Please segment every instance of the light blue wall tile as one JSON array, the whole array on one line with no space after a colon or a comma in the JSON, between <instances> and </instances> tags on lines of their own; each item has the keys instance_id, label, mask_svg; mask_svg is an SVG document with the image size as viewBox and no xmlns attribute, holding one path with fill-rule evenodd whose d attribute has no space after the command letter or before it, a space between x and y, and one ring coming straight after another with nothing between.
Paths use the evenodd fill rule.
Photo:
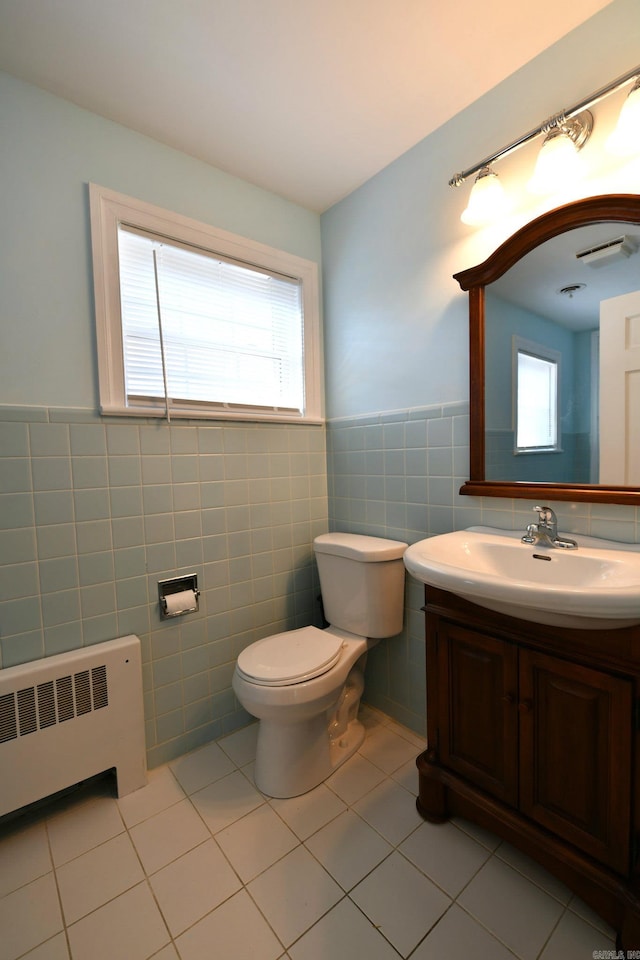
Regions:
<instances>
[{"instance_id":1,"label":"light blue wall tile","mask_svg":"<svg viewBox=\"0 0 640 960\"><path fill-rule=\"evenodd\" d=\"M110 518L110 501L108 488L94 489L75 489L73 494L75 517L78 522L105 519Z\"/></svg>"},{"instance_id":2,"label":"light blue wall tile","mask_svg":"<svg viewBox=\"0 0 640 960\"><path fill-rule=\"evenodd\" d=\"M199 473L201 482L219 481L224 479L224 458L219 455L204 455L199 457ZM256 457L248 457L248 476L263 476L263 472L256 472L253 468L258 458Z\"/></svg>"},{"instance_id":3,"label":"light blue wall tile","mask_svg":"<svg viewBox=\"0 0 640 960\"><path fill-rule=\"evenodd\" d=\"M93 618L105 615L113 616L115 609L115 586L113 582L101 583L94 585L81 586L80 593L80 598L83 618Z\"/></svg>"},{"instance_id":4,"label":"light blue wall tile","mask_svg":"<svg viewBox=\"0 0 640 960\"><path fill-rule=\"evenodd\" d=\"M29 429L27 423L17 423L0 420L0 449L4 457L26 457L30 455L29 442Z\"/></svg>"},{"instance_id":5,"label":"light blue wall tile","mask_svg":"<svg viewBox=\"0 0 640 960\"><path fill-rule=\"evenodd\" d=\"M183 711L179 710L162 716L157 718L156 723L157 737L159 742L170 741L184 732L185 726L185 721Z\"/></svg>"},{"instance_id":6,"label":"light blue wall tile","mask_svg":"<svg viewBox=\"0 0 640 960\"><path fill-rule=\"evenodd\" d=\"M197 510L178 512L174 517L174 527L176 539L184 540L202 536L202 525L201 512Z\"/></svg>"},{"instance_id":7,"label":"light blue wall tile","mask_svg":"<svg viewBox=\"0 0 640 960\"><path fill-rule=\"evenodd\" d=\"M133 486L141 483L141 465L139 456L110 456L108 465L109 467L109 482L111 486Z\"/></svg>"},{"instance_id":8,"label":"light blue wall tile","mask_svg":"<svg viewBox=\"0 0 640 960\"><path fill-rule=\"evenodd\" d=\"M110 456L122 456L139 454L140 448L138 427L133 425L114 425L108 424L106 428L107 450Z\"/></svg>"},{"instance_id":9,"label":"light blue wall tile","mask_svg":"<svg viewBox=\"0 0 640 960\"><path fill-rule=\"evenodd\" d=\"M219 454L223 452L223 431L222 427L199 426L197 429L197 441L198 449L201 454ZM260 431L255 431L255 436L260 437Z\"/></svg>"},{"instance_id":10,"label":"light blue wall tile","mask_svg":"<svg viewBox=\"0 0 640 960\"><path fill-rule=\"evenodd\" d=\"M7 668L36 660L44 656L44 645L42 629L23 632L13 636L5 636L0 639L1 663L2 667Z\"/></svg>"},{"instance_id":11,"label":"light blue wall tile","mask_svg":"<svg viewBox=\"0 0 640 960\"><path fill-rule=\"evenodd\" d=\"M31 423L29 427L30 445L30 452L33 457L64 457L70 455L69 428L67 424L36 423Z\"/></svg>"},{"instance_id":12,"label":"light blue wall tile","mask_svg":"<svg viewBox=\"0 0 640 960\"><path fill-rule=\"evenodd\" d=\"M172 485L168 484L150 485L145 485L142 491L142 496L144 511L145 515L158 514L165 514L171 512L173 507Z\"/></svg>"},{"instance_id":13,"label":"light blue wall tile","mask_svg":"<svg viewBox=\"0 0 640 960\"><path fill-rule=\"evenodd\" d=\"M453 425L452 417L444 416L440 419L430 419L428 422L428 444L429 448L438 447L452 447Z\"/></svg>"},{"instance_id":14,"label":"light blue wall tile","mask_svg":"<svg viewBox=\"0 0 640 960\"><path fill-rule=\"evenodd\" d=\"M164 572L168 574L176 567L175 545L173 541L148 544L146 548L147 566L147 571L151 574L160 574Z\"/></svg>"},{"instance_id":15,"label":"light blue wall tile","mask_svg":"<svg viewBox=\"0 0 640 960\"><path fill-rule=\"evenodd\" d=\"M142 454L169 454L171 449L170 440L170 432L165 423L154 424L150 425L144 425L140 426L139 431L140 449Z\"/></svg>"},{"instance_id":16,"label":"light blue wall tile","mask_svg":"<svg viewBox=\"0 0 640 960\"><path fill-rule=\"evenodd\" d=\"M171 513L159 513L144 517L145 543L150 544L174 541L174 515Z\"/></svg>"},{"instance_id":17,"label":"light blue wall tile","mask_svg":"<svg viewBox=\"0 0 640 960\"><path fill-rule=\"evenodd\" d=\"M73 456L71 461L73 478L73 484L75 489L82 488L106 488L108 484L108 462L106 456Z\"/></svg>"},{"instance_id":18,"label":"light blue wall tile","mask_svg":"<svg viewBox=\"0 0 640 960\"><path fill-rule=\"evenodd\" d=\"M85 554L112 549L111 523L107 520L94 520L96 521L80 522L76 523L76 541L78 554Z\"/></svg>"},{"instance_id":19,"label":"light blue wall tile","mask_svg":"<svg viewBox=\"0 0 640 960\"><path fill-rule=\"evenodd\" d=\"M142 491L140 487L122 487L120 488L111 488L110 493L111 511L112 517L134 517L142 515Z\"/></svg>"},{"instance_id":20,"label":"light blue wall tile","mask_svg":"<svg viewBox=\"0 0 640 960\"><path fill-rule=\"evenodd\" d=\"M453 451L451 447L440 446L428 449L427 458L427 472L430 477L449 477L453 476Z\"/></svg>"},{"instance_id":21,"label":"light blue wall tile","mask_svg":"<svg viewBox=\"0 0 640 960\"><path fill-rule=\"evenodd\" d=\"M67 457L41 457L33 460L31 467L31 472L33 479L33 490L71 490L71 460Z\"/></svg>"},{"instance_id":22,"label":"light blue wall tile","mask_svg":"<svg viewBox=\"0 0 640 960\"><path fill-rule=\"evenodd\" d=\"M113 554L110 552L101 552L99 553L89 553L78 558L78 564L80 585L84 587L95 584L111 583L114 578Z\"/></svg>"},{"instance_id":23,"label":"light blue wall tile","mask_svg":"<svg viewBox=\"0 0 640 960\"><path fill-rule=\"evenodd\" d=\"M172 454L189 454L198 452L198 428L184 425L172 425L170 428L170 444Z\"/></svg>"},{"instance_id":24,"label":"light blue wall tile","mask_svg":"<svg viewBox=\"0 0 640 960\"><path fill-rule=\"evenodd\" d=\"M35 492L33 497L35 512L36 524L40 526L51 524L59 524L72 523L74 519L74 507L73 494L71 490L63 490L59 491L51 491Z\"/></svg>"},{"instance_id":25,"label":"light blue wall tile","mask_svg":"<svg viewBox=\"0 0 640 960\"><path fill-rule=\"evenodd\" d=\"M135 633L136 631L120 630L117 613L108 613L94 617L89 617L83 613L82 625L83 635L83 645L87 646L101 643L115 637L129 633Z\"/></svg>"},{"instance_id":26,"label":"light blue wall tile","mask_svg":"<svg viewBox=\"0 0 640 960\"><path fill-rule=\"evenodd\" d=\"M203 547L201 537L185 540L180 540L176 542L176 566L181 569L188 567L194 567L203 563Z\"/></svg>"},{"instance_id":27,"label":"light blue wall tile","mask_svg":"<svg viewBox=\"0 0 640 960\"><path fill-rule=\"evenodd\" d=\"M145 549L142 545L138 546L116 548L114 551L114 572L117 580L126 580L132 577L140 576L145 573L146 561L146 554Z\"/></svg>"},{"instance_id":28,"label":"light blue wall tile","mask_svg":"<svg viewBox=\"0 0 640 960\"><path fill-rule=\"evenodd\" d=\"M75 556L69 556L39 561L39 566L40 593L50 593L77 588L79 584L79 579L77 561Z\"/></svg>"},{"instance_id":29,"label":"light blue wall tile","mask_svg":"<svg viewBox=\"0 0 640 960\"><path fill-rule=\"evenodd\" d=\"M116 600L118 612L135 607L140 607L148 603L148 593L147 580L146 576L139 575L125 579L120 579L116 581Z\"/></svg>"},{"instance_id":30,"label":"light blue wall tile","mask_svg":"<svg viewBox=\"0 0 640 960\"><path fill-rule=\"evenodd\" d=\"M80 617L80 592L76 589L59 591L42 596L42 617L45 628L72 621L78 621Z\"/></svg>"},{"instance_id":31,"label":"light blue wall tile","mask_svg":"<svg viewBox=\"0 0 640 960\"><path fill-rule=\"evenodd\" d=\"M70 443L72 456L82 457L87 456L105 456L107 451L106 446L106 437L104 425L100 423L94 424L70 424Z\"/></svg>"},{"instance_id":32,"label":"light blue wall tile","mask_svg":"<svg viewBox=\"0 0 640 960\"><path fill-rule=\"evenodd\" d=\"M36 531L38 558L43 560L76 554L76 533L74 524L56 524L49 526L39 526Z\"/></svg>"},{"instance_id":33,"label":"light blue wall tile","mask_svg":"<svg viewBox=\"0 0 640 960\"><path fill-rule=\"evenodd\" d=\"M200 487L198 483L174 483L172 487L173 499L173 509L176 511L184 511L199 510L201 504ZM245 481L245 490L247 490Z\"/></svg>"},{"instance_id":34,"label":"light blue wall tile","mask_svg":"<svg viewBox=\"0 0 640 960\"><path fill-rule=\"evenodd\" d=\"M12 493L0 493L0 529L10 530L25 527L32 527L34 523L34 506L32 493L24 492L16 492Z\"/></svg>"},{"instance_id":35,"label":"light blue wall tile","mask_svg":"<svg viewBox=\"0 0 640 960\"><path fill-rule=\"evenodd\" d=\"M129 517L127 518L115 518L111 520L112 536L114 548L123 547L121 548L139 545L144 542L144 527L142 517Z\"/></svg>"},{"instance_id":36,"label":"light blue wall tile","mask_svg":"<svg viewBox=\"0 0 640 960\"><path fill-rule=\"evenodd\" d=\"M149 633L150 628L149 605L145 603L143 606L139 606L126 609L119 609L117 617L117 631L118 635L125 635L132 634L142 637Z\"/></svg>"},{"instance_id":37,"label":"light blue wall tile","mask_svg":"<svg viewBox=\"0 0 640 960\"><path fill-rule=\"evenodd\" d=\"M197 482L199 478L199 458L195 455L184 455L180 456L174 456L171 458L172 478L174 483L186 483ZM246 477L246 462L245 469L241 475Z\"/></svg>"},{"instance_id":38,"label":"light blue wall tile","mask_svg":"<svg viewBox=\"0 0 640 960\"><path fill-rule=\"evenodd\" d=\"M200 486L200 493L201 505L204 511L210 508L220 507L224 505L225 499L225 485L221 482L214 482L210 483L202 483Z\"/></svg>"},{"instance_id":39,"label":"light blue wall tile","mask_svg":"<svg viewBox=\"0 0 640 960\"><path fill-rule=\"evenodd\" d=\"M24 492L32 489L32 483L30 465L30 461L24 457L18 458L5 458L0 461L0 493L5 493Z\"/></svg>"},{"instance_id":40,"label":"light blue wall tile","mask_svg":"<svg viewBox=\"0 0 640 960\"><path fill-rule=\"evenodd\" d=\"M26 562L24 563L15 563L4 567L0 576L0 601L14 600L19 598L35 596L39 593L38 568L36 562Z\"/></svg>"},{"instance_id":41,"label":"light blue wall tile","mask_svg":"<svg viewBox=\"0 0 640 960\"><path fill-rule=\"evenodd\" d=\"M181 682L170 684L160 688L156 691L155 698L155 705L156 711L159 716L175 711L183 706L183 686Z\"/></svg>"},{"instance_id":42,"label":"light blue wall tile","mask_svg":"<svg viewBox=\"0 0 640 960\"><path fill-rule=\"evenodd\" d=\"M27 527L13 530L0 530L0 564L20 563L36 559L36 546L35 529Z\"/></svg>"},{"instance_id":43,"label":"light blue wall tile","mask_svg":"<svg viewBox=\"0 0 640 960\"><path fill-rule=\"evenodd\" d=\"M141 470L142 482L145 484L164 484L171 483L172 478L171 469L172 458L167 455L144 455L141 459Z\"/></svg>"},{"instance_id":44,"label":"light blue wall tile","mask_svg":"<svg viewBox=\"0 0 640 960\"><path fill-rule=\"evenodd\" d=\"M49 626L44 629L44 656L51 656L81 648L83 645L83 635L81 622L79 620L74 622L67 622L52 626Z\"/></svg>"}]
</instances>

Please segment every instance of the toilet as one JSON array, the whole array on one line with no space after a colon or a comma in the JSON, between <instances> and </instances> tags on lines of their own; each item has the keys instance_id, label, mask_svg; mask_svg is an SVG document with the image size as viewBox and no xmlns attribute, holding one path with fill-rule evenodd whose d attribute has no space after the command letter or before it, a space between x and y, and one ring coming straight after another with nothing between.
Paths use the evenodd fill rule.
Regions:
<instances>
[{"instance_id":1,"label":"toilet","mask_svg":"<svg viewBox=\"0 0 640 960\"><path fill-rule=\"evenodd\" d=\"M259 720L254 779L261 792L274 798L288 798L304 794L322 782L357 751L366 734L357 716L364 685L363 673L367 652L382 638L400 634L403 625L405 568L402 559L407 543L350 533L331 533L318 536L314 542L325 617L329 624L324 630L311 626L269 636L248 646L239 654L232 681L233 690L244 709Z\"/></svg>"}]
</instances>

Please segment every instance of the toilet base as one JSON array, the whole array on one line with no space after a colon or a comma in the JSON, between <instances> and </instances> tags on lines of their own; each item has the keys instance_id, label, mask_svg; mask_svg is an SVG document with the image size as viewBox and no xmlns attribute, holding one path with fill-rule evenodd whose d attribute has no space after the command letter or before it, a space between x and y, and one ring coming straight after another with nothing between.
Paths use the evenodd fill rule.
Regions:
<instances>
[{"instance_id":1,"label":"toilet base","mask_svg":"<svg viewBox=\"0 0 640 960\"><path fill-rule=\"evenodd\" d=\"M261 720L259 725L254 776L255 784L263 794L276 798L291 798L308 792L323 782L357 751L365 738L365 729L358 719L351 720L339 738L329 738L326 714L320 716L307 721L287 724Z\"/></svg>"},{"instance_id":2,"label":"toilet base","mask_svg":"<svg viewBox=\"0 0 640 960\"><path fill-rule=\"evenodd\" d=\"M357 718L350 721L346 730L338 739L331 740L330 749L332 764L332 773L356 752L364 741L366 735L366 731L362 723Z\"/></svg>"}]
</instances>

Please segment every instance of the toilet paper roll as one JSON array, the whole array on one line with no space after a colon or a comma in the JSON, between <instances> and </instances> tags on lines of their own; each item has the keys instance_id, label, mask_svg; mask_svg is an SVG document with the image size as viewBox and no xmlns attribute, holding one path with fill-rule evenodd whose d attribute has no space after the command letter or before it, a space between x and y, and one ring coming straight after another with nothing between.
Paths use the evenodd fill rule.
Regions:
<instances>
[{"instance_id":1,"label":"toilet paper roll","mask_svg":"<svg viewBox=\"0 0 640 960\"><path fill-rule=\"evenodd\" d=\"M168 615L175 615L195 610L197 607L197 599L194 590L186 590L166 595L165 599L166 603L166 611Z\"/></svg>"}]
</instances>

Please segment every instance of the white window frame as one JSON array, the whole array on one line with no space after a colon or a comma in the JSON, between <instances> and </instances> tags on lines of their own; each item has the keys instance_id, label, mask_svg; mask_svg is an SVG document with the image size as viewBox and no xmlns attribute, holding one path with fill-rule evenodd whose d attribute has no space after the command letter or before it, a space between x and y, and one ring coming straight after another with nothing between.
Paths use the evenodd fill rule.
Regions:
<instances>
[{"instance_id":1,"label":"white window frame","mask_svg":"<svg viewBox=\"0 0 640 960\"><path fill-rule=\"evenodd\" d=\"M562 453L561 440L560 401L561 379L561 353L544 345L524 339L514 335L512 339L512 406L513 428L514 454L519 455L542 453ZM554 444L526 447L518 445L517 440L518 436L519 408L518 398L519 394L519 367L518 358L520 353L525 353L536 358L547 362L556 366L556 389L555 404L549 412L555 421L555 440Z\"/></svg>"},{"instance_id":2,"label":"white window frame","mask_svg":"<svg viewBox=\"0 0 640 960\"><path fill-rule=\"evenodd\" d=\"M322 364L318 270L316 263L116 192L90 182L89 187L97 342L100 410L105 415L159 417L186 418L323 423ZM304 408L301 412L249 406L191 403L183 405L161 401L128 398L126 392L121 314L118 248L118 228L120 224L138 228L151 233L299 280L301 284L303 316Z\"/></svg>"}]
</instances>

